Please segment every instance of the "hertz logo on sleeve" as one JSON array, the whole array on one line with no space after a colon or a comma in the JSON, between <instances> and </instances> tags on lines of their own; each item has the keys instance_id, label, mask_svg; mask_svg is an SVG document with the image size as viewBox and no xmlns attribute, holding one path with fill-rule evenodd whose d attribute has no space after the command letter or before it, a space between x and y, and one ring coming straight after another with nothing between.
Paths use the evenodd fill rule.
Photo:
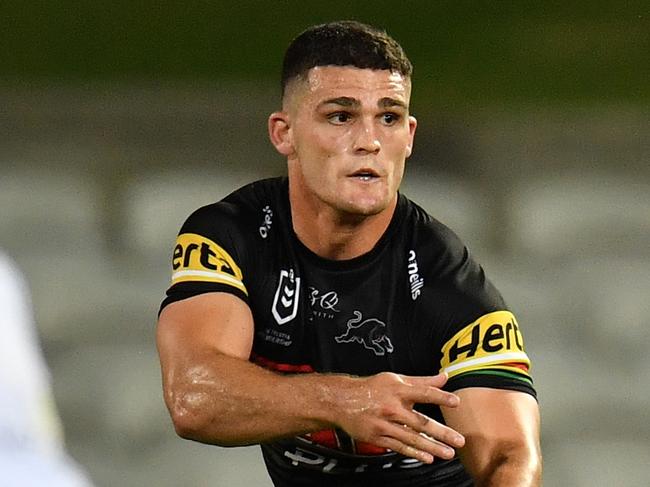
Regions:
<instances>
[{"instance_id":1,"label":"hertz logo on sleeve","mask_svg":"<svg viewBox=\"0 0 650 487\"><path fill-rule=\"evenodd\" d=\"M530 366L530 361L524 349L523 337L513 314L507 311L498 311L487 314L465 327L450 339L443 347L443 357L441 361L441 371L446 372L450 378L462 373L484 369L500 369L526 375Z\"/></svg>"},{"instance_id":2,"label":"hertz logo on sleeve","mask_svg":"<svg viewBox=\"0 0 650 487\"><path fill-rule=\"evenodd\" d=\"M242 272L233 259L224 249L211 240L197 234L187 233L178 236L172 259L172 285L182 282L192 281L215 282L233 286L248 294L244 284Z\"/></svg>"}]
</instances>

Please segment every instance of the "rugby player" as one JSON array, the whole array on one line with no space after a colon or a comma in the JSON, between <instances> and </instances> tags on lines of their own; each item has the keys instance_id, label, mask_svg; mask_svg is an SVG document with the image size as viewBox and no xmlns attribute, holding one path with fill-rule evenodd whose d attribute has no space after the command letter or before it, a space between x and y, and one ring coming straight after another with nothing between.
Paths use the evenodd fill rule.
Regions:
<instances>
[{"instance_id":1,"label":"rugby player","mask_svg":"<svg viewBox=\"0 0 650 487\"><path fill-rule=\"evenodd\" d=\"M268 118L270 141L287 160L288 176L251 183L222 200L194 211L181 228L172 257L172 283L161 306L157 335L165 401L179 436L218 446L259 445L275 486L537 486L541 480L538 407L520 327L501 296L455 234L398 191L418 123L409 111L412 66L400 45L383 31L352 20L313 26L294 39L285 53L282 75L282 107Z\"/></svg>"}]
</instances>

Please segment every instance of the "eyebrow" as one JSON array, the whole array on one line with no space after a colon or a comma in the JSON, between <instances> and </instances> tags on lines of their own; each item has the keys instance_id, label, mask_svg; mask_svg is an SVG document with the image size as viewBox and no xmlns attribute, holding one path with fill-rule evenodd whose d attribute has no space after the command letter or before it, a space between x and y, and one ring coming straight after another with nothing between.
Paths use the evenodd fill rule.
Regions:
<instances>
[{"instance_id":1,"label":"eyebrow","mask_svg":"<svg viewBox=\"0 0 650 487\"><path fill-rule=\"evenodd\" d=\"M399 107L404 109L408 109L408 105L404 102L400 100L388 97L385 97L380 100L379 99L378 105L379 107L384 108Z\"/></svg>"},{"instance_id":2,"label":"eyebrow","mask_svg":"<svg viewBox=\"0 0 650 487\"><path fill-rule=\"evenodd\" d=\"M359 107L360 103L357 99L350 97L338 97L334 98L325 100L318 105L323 106L331 104L338 105L344 107L352 107L356 108ZM379 100L377 104L379 108L386 108L399 107L408 110L408 105L402 101L394 98L388 97L384 97Z\"/></svg>"},{"instance_id":3,"label":"eyebrow","mask_svg":"<svg viewBox=\"0 0 650 487\"><path fill-rule=\"evenodd\" d=\"M318 105L323 106L331 104L338 105L345 107L357 107L360 105L359 101L354 98L350 97L338 97L325 100Z\"/></svg>"}]
</instances>

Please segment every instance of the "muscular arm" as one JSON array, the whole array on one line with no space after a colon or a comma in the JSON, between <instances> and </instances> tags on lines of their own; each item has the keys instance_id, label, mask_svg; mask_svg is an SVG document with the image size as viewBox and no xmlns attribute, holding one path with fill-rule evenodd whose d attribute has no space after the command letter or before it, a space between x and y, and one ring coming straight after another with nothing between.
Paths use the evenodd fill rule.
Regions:
<instances>
[{"instance_id":1,"label":"muscular arm","mask_svg":"<svg viewBox=\"0 0 650 487\"><path fill-rule=\"evenodd\" d=\"M388 448L425 462L433 462L433 456L448 458L454 455L451 447L461 447L464 441L456 432L414 411L413 403L446 404L452 408L457 402L456 396L439 390L447 380L445 376L415 378L386 373L366 378L328 374L305 374L285 376L268 371L248 361L252 345L254 329L252 316L246 304L236 297L225 293L208 293L170 304L161 312L157 333L157 341L162 370L164 397L178 435L188 439L226 446L246 445L333 427L341 427L355 438Z\"/></svg>"},{"instance_id":2,"label":"muscular arm","mask_svg":"<svg viewBox=\"0 0 650 487\"><path fill-rule=\"evenodd\" d=\"M453 409L442 407L446 424L465 435L466 445L460 451L461 460L475 480L477 487L497 486L502 487L535 487L541 485L541 476L542 464L539 440L539 413L537 403L533 397L523 392L482 388L469 388L456 391L461 400L459 407Z\"/></svg>"}]
</instances>

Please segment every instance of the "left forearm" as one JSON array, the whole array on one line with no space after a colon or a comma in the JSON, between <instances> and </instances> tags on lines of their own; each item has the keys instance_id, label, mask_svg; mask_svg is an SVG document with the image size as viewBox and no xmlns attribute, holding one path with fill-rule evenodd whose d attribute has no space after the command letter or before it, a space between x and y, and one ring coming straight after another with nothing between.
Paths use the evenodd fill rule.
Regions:
<instances>
[{"instance_id":1,"label":"left forearm","mask_svg":"<svg viewBox=\"0 0 650 487\"><path fill-rule=\"evenodd\" d=\"M521 392L477 387L462 389L456 392L460 399L460 404L456 409L442 408L447 425L464 435L466 439L465 445L459 452L462 461L478 487L537 487L541 485L542 459L539 436L540 426L539 409L536 399L527 393Z\"/></svg>"},{"instance_id":2,"label":"left forearm","mask_svg":"<svg viewBox=\"0 0 650 487\"><path fill-rule=\"evenodd\" d=\"M475 474L475 483L477 487L537 487L541 485L541 459L537 458L531 458L519 459L510 457L496 460L488 467Z\"/></svg>"}]
</instances>

